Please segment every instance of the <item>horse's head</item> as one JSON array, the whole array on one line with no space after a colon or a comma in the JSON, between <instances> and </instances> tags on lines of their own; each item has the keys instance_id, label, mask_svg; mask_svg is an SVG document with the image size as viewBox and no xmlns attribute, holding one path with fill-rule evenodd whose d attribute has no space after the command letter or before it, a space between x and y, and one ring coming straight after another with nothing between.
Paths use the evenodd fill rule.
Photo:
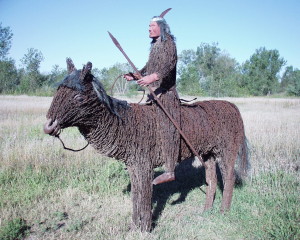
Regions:
<instances>
[{"instance_id":1,"label":"horse's head","mask_svg":"<svg viewBox=\"0 0 300 240\"><path fill-rule=\"evenodd\" d=\"M58 134L61 129L73 126L82 127L88 127L89 124L95 124L95 121L98 121L97 117L101 111L106 110L113 114L117 115L114 102L106 93L102 85L91 73L92 63L88 62L83 68L82 70L77 70L74 65L71 59L67 59L68 74L59 85L47 114L47 121L44 126L44 132L54 136Z\"/></svg>"}]
</instances>

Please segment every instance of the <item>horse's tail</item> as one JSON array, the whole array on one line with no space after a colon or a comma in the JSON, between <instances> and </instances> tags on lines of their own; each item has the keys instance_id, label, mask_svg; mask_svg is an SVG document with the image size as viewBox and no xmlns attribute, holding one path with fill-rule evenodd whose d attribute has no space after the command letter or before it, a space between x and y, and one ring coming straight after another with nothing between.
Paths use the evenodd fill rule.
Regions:
<instances>
[{"instance_id":1,"label":"horse's tail","mask_svg":"<svg viewBox=\"0 0 300 240\"><path fill-rule=\"evenodd\" d=\"M239 151L238 156L236 170L235 168L236 174L236 178L238 183L242 183L246 178L248 175L249 171L251 167L250 160L250 156L249 143L245 135Z\"/></svg>"}]
</instances>

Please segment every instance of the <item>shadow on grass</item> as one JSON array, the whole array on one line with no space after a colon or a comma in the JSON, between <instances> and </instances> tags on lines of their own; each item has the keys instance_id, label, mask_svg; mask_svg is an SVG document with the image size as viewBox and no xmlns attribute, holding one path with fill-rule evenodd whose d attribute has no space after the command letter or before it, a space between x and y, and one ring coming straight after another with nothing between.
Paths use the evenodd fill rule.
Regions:
<instances>
[{"instance_id":1,"label":"shadow on grass","mask_svg":"<svg viewBox=\"0 0 300 240\"><path fill-rule=\"evenodd\" d=\"M174 201L170 204L175 205L184 202L189 192L196 188L200 188L203 185L205 185L205 172L203 167L194 167L192 164L195 158L191 158L181 162L180 164L176 166L175 173L176 179L175 181L153 186L153 214L152 221L153 219L153 224L152 228L155 228L156 223L162 213L169 198L176 193L180 194L177 200ZM129 184L124 192L131 192L131 184ZM156 171L154 177L154 178L163 173L163 171ZM201 189L204 195L206 193Z\"/></svg>"},{"instance_id":2,"label":"shadow on grass","mask_svg":"<svg viewBox=\"0 0 300 240\"><path fill-rule=\"evenodd\" d=\"M203 167L196 168L192 164L194 160L193 158L182 161L176 168L175 171L176 180L175 181L153 186L153 207L154 205L153 214L153 228L155 228L156 223L162 213L169 198L174 194L179 193L179 197L175 201L171 202L172 205L179 204L185 201L187 196L189 192L196 188L200 188L201 186L206 185L205 178L205 171ZM154 178L163 173L163 171L156 171ZM205 192L201 189L202 192L205 196Z\"/></svg>"},{"instance_id":3,"label":"shadow on grass","mask_svg":"<svg viewBox=\"0 0 300 240\"><path fill-rule=\"evenodd\" d=\"M204 167L194 167L193 164L194 158L190 158L183 161L176 166L175 172L176 180L172 182L169 182L153 186L153 215L152 220L153 222L152 229L154 229L158 220L162 213L164 209L169 198L175 194L179 193L179 197L170 204L172 205L179 204L184 202L189 192L197 188L201 189L201 194L206 195L205 188L201 188L199 187L206 186L205 175L205 171ZM219 168L217 164L217 173L218 185L219 189L223 192L223 183L221 173ZM234 187L242 187L242 182L238 177ZM155 171L154 178L162 174L164 171ZM131 184L129 184L124 192L131 192ZM199 202L200 206L205 204L205 200L203 203ZM200 194L199 197L200 200Z\"/></svg>"}]
</instances>

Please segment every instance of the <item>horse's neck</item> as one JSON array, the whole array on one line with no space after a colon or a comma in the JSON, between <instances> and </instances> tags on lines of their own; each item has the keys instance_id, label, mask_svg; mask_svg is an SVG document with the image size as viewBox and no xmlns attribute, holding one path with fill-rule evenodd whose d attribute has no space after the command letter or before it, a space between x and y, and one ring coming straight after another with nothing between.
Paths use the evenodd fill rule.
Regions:
<instances>
[{"instance_id":1,"label":"horse's neck","mask_svg":"<svg viewBox=\"0 0 300 240\"><path fill-rule=\"evenodd\" d=\"M120 117L116 115L111 113L107 108L103 108L103 109L93 116L93 120L88 123L92 124L88 126L84 126L78 127L81 133L87 140L91 145L101 153L107 156L113 157L118 154L114 149L119 145L123 143L120 142L122 141L121 136L124 131L124 120L128 114L126 110L121 108L117 110Z\"/></svg>"}]
</instances>

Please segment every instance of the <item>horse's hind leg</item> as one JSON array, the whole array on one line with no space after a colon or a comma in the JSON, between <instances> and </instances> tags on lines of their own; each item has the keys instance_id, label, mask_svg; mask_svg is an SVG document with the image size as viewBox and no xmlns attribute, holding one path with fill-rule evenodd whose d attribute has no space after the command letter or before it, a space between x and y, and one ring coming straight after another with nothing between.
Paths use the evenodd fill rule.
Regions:
<instances>
[{"instance_id":1,"label":"horse's hind leg","mask_svg":"<svg viewBox=\"0 0 300 240\"><path fill-rule=\"evenodd\" d=\"M229 162L225 173L223 174L222 175L224 186L222 201L221 208L221 212L223 212L230 209L232 198L234 185L235 181L234 168L234 161L230 161L232 162Z\"/></svg>"},{"instance_id":2,"label":"horse's hind leg","mask_svg":"<svg viewBox=\"0 0 300 240\"><path fill-rule=\"evenodd\" d=\"M207 167L205 174L206 176L206 181L207 185L206 192L206 200L205 204L204 211L209 209L212 208L215 196L217 183L216 168L216 162L214 158L211 155L205 163Z\"/></svg>"}]
</instances>

